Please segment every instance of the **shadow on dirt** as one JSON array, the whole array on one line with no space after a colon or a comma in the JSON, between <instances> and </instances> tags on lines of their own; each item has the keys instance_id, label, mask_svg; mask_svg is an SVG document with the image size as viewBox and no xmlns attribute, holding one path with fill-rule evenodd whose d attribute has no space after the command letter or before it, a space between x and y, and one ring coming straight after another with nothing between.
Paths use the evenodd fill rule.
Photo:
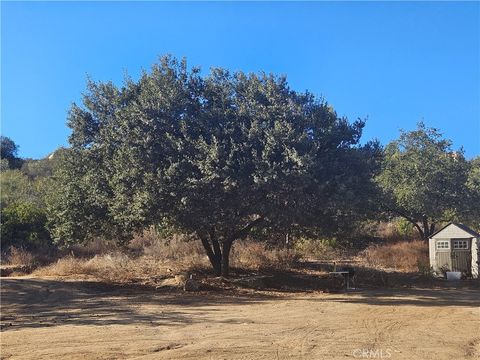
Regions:
<instances>
[{"instance_id":1,"label":"shadow on dirt","mask_svg":"<svg viewBox=\"0 0 480 360\"><path fill-rule=\"evenodd\" d=\"M222 304L238 305L268 300L273 297L266 295L247 295L249 296L222 294L221 296L207 293L187 293L177 290L156 290L150 287L142 286L117 286L103 283L88 281L62 281L46 279L18 278L4 278L1 282L1 319L2 330L10 330L28 327L32 328L62 325L96 325L149 324L153 326L187 324L203 321L207 312L215 311L215 305ZM183 310L188 307L195 305L195 311L187 313ZM169 305L175 305L175 312Z\"/></svg>"},{"instance_id":2,"label":"shadow on dirt","mask_svg":"<svg viewBox=\"0 0 480 360\"><path fill-rule=\"evenodd\" d=\"M475 307L480 305L479 281L465 281L454 283L428 278L424 279L414 274L404 274L376 272L370 269L358 269L355 286L363 290L344 291L327 273L308 274L282 273L257 276L241 276L228 280L217 278L203 279L206 291L192 292L184 292L180 289L166 288L156 289L150 286L134 285L121 286L92 281L63 281L41 278L1 278L1 313L0 324L3 331L25 328L33 328L63 325L132 325L171 326L211 321L211 313L217 311L220 305L231 305L234 313L236 305L240 305L290 300L355 303L382 306L415 306L436 307L440 306ZM331 292L331 294L319 294L315 291Z\"/></svg>"},{"instance_id":3,"label":"shadow on dirt","mask_svg":"<svg viewBox=\"0 0 480 360\"><path fill-rule=\"evenodd\" d=\"M350 296L340 296L333 294L327 299L331 301L358 304L364 304L378 306L409 306L432 307L467 307L478 308L480 305L480 292L476 289L459 289L455 288L445 289L432 289L407 288L403 289L365 290L350 291Z\"/></svg>"},{"instance_id":4,"label":"shadow on dirt","mask_svg":"<svg viewBox=\"0 0 480 360\"><path fill-rule=\"evenodd\" d=\"M343 261L337 263L337 267L341 269L345 266L352 267L355 271L355 275L353 280L358 287L372 289L397 288L430 288L434 289L438 288L451 289L477 289L480 293L480 279L467 279L459 281L448 281L445 279L424 275L418 272L385 271L386 270L367 267L355 261ZM301 264L301 267L318 273L323 272L326 274L333 269L332 262L322 261L306 261Z\"/></svg>"}]
</instances>

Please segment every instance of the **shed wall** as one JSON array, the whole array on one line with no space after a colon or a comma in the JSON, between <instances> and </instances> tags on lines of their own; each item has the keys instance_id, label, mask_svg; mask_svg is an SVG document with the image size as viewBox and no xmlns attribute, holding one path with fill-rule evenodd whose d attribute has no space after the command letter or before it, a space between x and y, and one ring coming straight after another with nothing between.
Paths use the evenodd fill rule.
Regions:
<instances>
[{"instance_id":1,"label":"shed wall","mask_svg":"<svg viewBox=\"0 0 480 360\"><path fill-rule=\"evenodd\" d=\"M472 277L474 278L478 278L479 276L479 263L478 265L479 258L480 242L480 238L476 238L472 239L472 249L471 247L472 255Z\"/></svg>"},{"instance_id":2,"label":"shed wall","mask_svg":"<svg viewBox=\"0 0 480 360\"><path fill-rule=\"evenodd\" d=\"M472 278L479 278L479 270L480 252L479 254L480 248L480 238L473 238L471 244L471 266ZM435 272L440 273L440 269L437 263L437 253L435 243L436 239L432 238L429 241L429 255L430 265ZM454 238L461 238L459 233L454 233ZM440 239L447 239L447 237L442 233ZM451 254L451 248L448 252L448 254ZM462 231L464 235L466 233Z\"/></svg>"},{"instance_id":3,"label":"shed wall","mask_svg":"<svg viewBox=\"0 0 480 360\"><path fill-rule=\"evenodd\" d=\"M472 238L472 235L458 227L453 224L451 224L448 226L433 237L433 238L438 239L443 239L462 238Z\"/></svg>"},{"instance_id":4,"label":"shed wall","mask_svg":"<svg viewBox=\"0 0 480 360\"><path fill-rule=\"evenodd\" d=\"M430 265L436 273L438 271L435 255L436 254L435 250L435 239L431 238L429 240L429 255Z\"/></svg>"}]
</instances>

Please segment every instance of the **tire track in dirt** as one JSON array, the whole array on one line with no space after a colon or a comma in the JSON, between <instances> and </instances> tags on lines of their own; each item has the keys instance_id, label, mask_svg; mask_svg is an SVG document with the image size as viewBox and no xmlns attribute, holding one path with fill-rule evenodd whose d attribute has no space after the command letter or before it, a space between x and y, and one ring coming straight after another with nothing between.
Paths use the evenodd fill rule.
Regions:
<instances>
[{"instance_id":1,"label":"tire track in dirt","mask_svg":"<svg viewBox=\"0 0 480 360\"><path fill-rule=\"evenodd\" d=\"M476 359L480 358L480 337L478 337L471 340L466 344L465 349L465 354L466 358L471 359Z\"/></svg>"},{"instance_id":2,"label":"tire track in dirt","mask_svg":"<svg viewBox=\"0 0 480 360\"><path fill-rule=\"evenodd\" d=\"M479 356L480 339L478 335L479 314L476 308L478 293L454 290L446 292L441 289L421 291L406 289L377 292L365 291L361 293L333 294L290 295L274 297L259 297L194 294L166 294L136 290L112 290L43 279L16 280L2 283L2 301L2 313L25 317L25 321L2 333L2 355L17 359L39 360L80 359L89 360L123 358L147 360L154 359L193 359L197 360L218 359L330 359L337 360L354 357L353 352L358 349L393 349L392 360L472 360ZM53 322L68 312L73 317L65 322ZM43 321L26 321L32 313Z\"/></svg>"}]
</instances>

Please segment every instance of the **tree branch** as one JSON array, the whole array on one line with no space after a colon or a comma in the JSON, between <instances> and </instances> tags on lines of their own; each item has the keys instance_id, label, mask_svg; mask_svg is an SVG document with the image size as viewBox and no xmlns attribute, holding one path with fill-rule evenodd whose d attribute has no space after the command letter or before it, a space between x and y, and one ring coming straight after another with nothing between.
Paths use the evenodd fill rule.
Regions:
<instances>
[{"instance_id":1,"label":"tree branch","mask_svg":"<svg viewBox=\"0 0 480 360\"><path fill-rule=\"evenodd\" d=\"M243 228L234 233L228 240L229 242L233 242L233 241L238 239L242 239L247 236L252 228L262 222L264 219L263 217L259 217L251 222Z\"/></svg>"},{"instance_id":2,"label":"tree branch","mask_svg":"<svg viewBox=\"0 0 480 360\"><path fill-rule=\"evenodd\" d=\"M396 209L389 208L388 206L383 205L385 209L386 209L391 212L395 213L400 216L404 218L413 224L416 228L420 234L422 238L423 239L425 235L424 231L420 227L415 219Z\"/></svg>"}]
</instances>

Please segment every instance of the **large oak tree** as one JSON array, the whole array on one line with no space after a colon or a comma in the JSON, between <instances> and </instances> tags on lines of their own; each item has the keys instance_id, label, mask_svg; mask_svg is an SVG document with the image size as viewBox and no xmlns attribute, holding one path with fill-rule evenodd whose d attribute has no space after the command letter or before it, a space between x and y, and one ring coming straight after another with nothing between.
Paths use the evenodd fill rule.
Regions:
<instances>
[{"instance_id":1,"label":"large oak tree","mask_svg":"<svg viewBox=\"0 0 480 360\"><path fill-rule=\"evenodd\" d=\"M369 210L370 196L376 187L370 180L375 169L378 145L374 143L360 146L359 142L364 122L360 120L350 123L336 114L331 107L311 94L292 91L285 78L264 74L231 73L222 69L212 69L208 76L202 76L199 69L188 69L186 63L170 57L164 57L149 73L144 72L138 81L126 80L120 89L111 83L89 83L82 106L72 105L68 122L72 132L70 140L72 148L58 177L58 199L51 204L53 229L56 240L61 243L84 241L96 236L106 236L128 240L130 235L160 221L171 224L181 231L197 234L216 273L227 276L229 271L229 254L234 241L246 237L254 229L273 227L299 231L315 230L332 231L363 216Z\"/></svg>"}]
</instances>

